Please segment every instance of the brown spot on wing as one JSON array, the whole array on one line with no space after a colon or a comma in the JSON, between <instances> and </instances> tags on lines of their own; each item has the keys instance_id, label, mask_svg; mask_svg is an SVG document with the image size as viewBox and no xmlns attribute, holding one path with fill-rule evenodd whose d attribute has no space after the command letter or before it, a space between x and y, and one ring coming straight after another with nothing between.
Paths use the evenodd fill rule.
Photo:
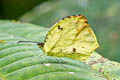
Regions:
<instances>
[{"instance_id":1,"label":"brown spot on wing","mask_svg":"<svg viewBox=\"0 0 120 80\"><path fill-rule=\"evenodd\" d=\"M86 18L84 18L83 21L88 24L88 22Z\"/></svg>"},{"instance_id":2,"label":"brown spot on wing","mask_svg":"<svg viewBox=\"0 0 120 80\"><path fill-rule=\"evenodd\" d=\"M81 14L78 14L78 16L81 16Z\"/></svg>"},{"instance_id":3,"label":"brown spot on wing","mask_svg":"<svg viewBox=\"0 0 120 80\"><path fill-rule=\"evenodd\" d=\"M80 19L84 18L84 16L82 15L80 15Z\"/></svg>"},{"instance_id":4,"label":"brown spot on wing","mask_svg":"<svg viewBox=\"0 0 120 80\"><path fill-rule=\"evenodd\" d=\"M85 18L83 15L79 14L75 15L69 16L67 16L61 19L64 20L67 18L71 18L76 17L80 19Z\"/></svg>"},{"instance_id":5,"label":"brown spot on wing","mask_svg":"<svg viewBox=\"0 0 120 80\"><path fill-rule=\"evenodd\" d=\"M66 16L66 18L71 18L71 16Z\"/></svg>"},{"instance_id":6,"label":"brown spot on wing","mask_svg":"<svg viewBox=\"0 0 120 80\"><path fill-rule=\"evenodd\" d=\"M73 52L76 52L76 48L73 48Z\"/></svg>"},{"instance_id":7,"label":"brown spot on wing","mask_svg":"<svg viewBox=\"0 0 120 80\"><path fill-rule=\"evenodd\" d=\"M60 29L63 30L63 28Z\"/></svg>"},{"instance_id":8,"label":"brown spot on wing","mask_svg":"<svg viewBox=\"0 0 120 80\"><path fill-rule=\"evenodd\" d=\"M78 17L80 19L84 18L84 16L80 14L78 15L74 15L71 17Z\"/></svg>"},{"instance_id":9,"label":"brown spot on wing","mask_svg":"<svg viewBox=\"0 0 120 80\"><path fill-rule=\"evenodd\" d=\"M58 29L61 29L59 25L58 24Z\"/></svg>"},{"instance_id":10,"label":"brown spot on wing","mask_svg":"<svg viewBox=\"0 0 120 80\"><path fill-rule=\"evenodd\" d=\"M58 29L61 30L62 30L64 29L59 26L61 25L58 25Z\"/></svg>"}]
</instances>

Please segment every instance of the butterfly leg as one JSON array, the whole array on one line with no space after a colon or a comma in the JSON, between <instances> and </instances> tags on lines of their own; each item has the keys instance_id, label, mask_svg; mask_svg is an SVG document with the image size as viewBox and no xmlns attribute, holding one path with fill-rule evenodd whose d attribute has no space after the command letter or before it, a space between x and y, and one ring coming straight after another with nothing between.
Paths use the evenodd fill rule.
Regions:
<instances>
[{"instance_id":1,"label":"butterfly leg","mask_svg":"<svg viewBox=\"0 0 120 80\"><path fill-rule=\"evenodd\" d=\"M69 63L63 60L63 59L59 57L59 59L65 63Z\"/></svg>"},{"instance_id":2,"label":"butterfly leg","mask_svg":"<svg viewBox=\"0 0 120 80\"><path fill-rule=\"evenodd\" d=\"M65 70L69 77L69 73L70 73L68 68L65 66L64 67L64 63L69 63L65 61L59 57L55 57L56 61L63 66ZM73 79L71 78L71 80L75 80ZM64 62L61 62L62 61Z\"/></svg>"},{"instance_id":3,"label":"butterfly leg","mask_svg":"<svg viewBox=\"0 0 120 80\"><path fill-rule=\"evenodd\" d=\"M64 62L60 62L63 61L61 58L55 57L56 61L63 66L66 69L68 68L63 65L64 64L64 62L67 63L64 61ZM61 59L59 60L59 59ZM61 60L61 61L60 61Z\"/></svg>"}]
</instances>

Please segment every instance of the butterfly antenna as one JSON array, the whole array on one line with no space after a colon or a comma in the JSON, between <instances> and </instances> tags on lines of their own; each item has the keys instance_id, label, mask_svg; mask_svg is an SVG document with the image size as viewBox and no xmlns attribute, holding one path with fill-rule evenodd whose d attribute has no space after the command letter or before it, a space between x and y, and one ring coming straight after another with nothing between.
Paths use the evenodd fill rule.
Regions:
<instances>
[{"instance_id":1,"label":"butterfly antenna","mask_svg":"<svg viewBox=\"0 0 120 80\"><path fill-rule=\"evenodd\" d=\"M38 43L40 42L32 41L19 41L16 43L20 44L18 43Z\"/></svg>"},{"instance_id":2,"label":"butterfly antenna","mask_svg":"<svg viewBox=\"0 0 120 80\"><path fill-rule=\"evenodd\" d=\"M16 42L19 44L20 43L37 43L37 45L43 47L44 45L44 43L42 43L34 41L20 41Z\"/></svg>"}]
</instances>

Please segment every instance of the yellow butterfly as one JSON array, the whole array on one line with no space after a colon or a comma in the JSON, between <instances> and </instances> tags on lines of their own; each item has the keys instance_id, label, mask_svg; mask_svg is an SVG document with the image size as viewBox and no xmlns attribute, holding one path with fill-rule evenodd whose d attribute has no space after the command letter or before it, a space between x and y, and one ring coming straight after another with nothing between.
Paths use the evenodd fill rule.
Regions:
<instances>
[{"instance_id":1,"label":"yellow butterfly","mask_svg":"<svg viewBox=\"0 0 120 80\"><path fill-rule=\"evenodd\" d=\"M48 56L49 56L66 57L74 59L83 61L84 60L88 58L95 49L99 46L94 33L90 27L86 19L83 15L72 15L74 16L69 16L64 18L57 23L53 25L48 33L47 33L43 46L39 45Z\"/></svg>"},{"instance_id":2,"label":"yellow butterfly","mask_svg":"<svg viewBox=\"0 0 120 80\"><path fill-rule=\"evenodd\" d=\"M72 15L74 16L69 16L64 18L52 26L50 30L48 32L44 41L44 43L38 43L39 47L43 50L43 52L49 56L64 57L72 58L73 59L83 61L87 59L95 49L99 46L95 35L91 28L90 27L86 19L83 15Z\"/></svg>"}]
</instances>

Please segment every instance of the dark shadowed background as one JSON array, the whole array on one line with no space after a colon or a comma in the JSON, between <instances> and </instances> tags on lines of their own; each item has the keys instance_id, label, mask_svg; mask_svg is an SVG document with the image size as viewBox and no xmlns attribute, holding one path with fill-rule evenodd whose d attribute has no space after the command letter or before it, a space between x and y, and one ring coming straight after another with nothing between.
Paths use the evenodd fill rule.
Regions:
<instances>
[{"instance_id":1,"label":"dark shadowed background","mask_svg":"<svg viewBox=\"0 0 120 80\"><path fill-rule=\"evenodd\" d=\"M16 20L23 22L27 22L39 25L46 27L49 27L54 23L63 17L71 15L79 14L83 14L88 20L88 22L96 34L97 37L99 42L100 46L97 50L101 55L115 61L119 61L120 62L120 22L120 0L0 0L0 18L1 20L5 19Z\"/></svg>"}]
</instances>

